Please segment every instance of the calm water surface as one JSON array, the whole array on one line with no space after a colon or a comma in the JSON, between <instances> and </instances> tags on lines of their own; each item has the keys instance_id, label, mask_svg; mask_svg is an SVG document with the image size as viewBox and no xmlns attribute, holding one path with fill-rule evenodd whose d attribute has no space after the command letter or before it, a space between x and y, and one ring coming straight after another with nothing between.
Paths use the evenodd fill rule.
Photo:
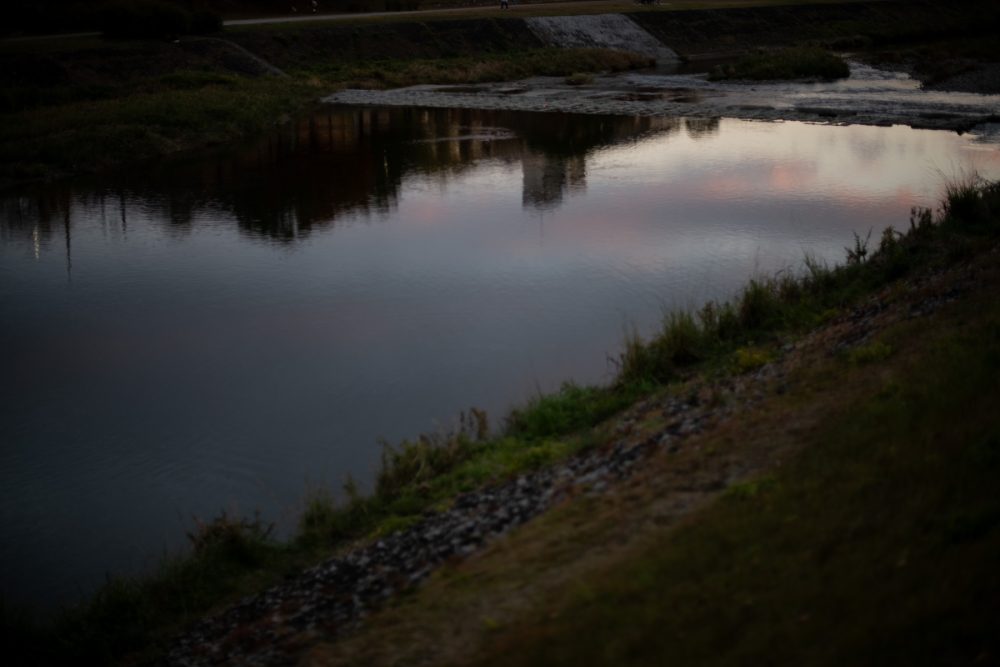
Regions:
<instances>
[{"instance_id":1,"label":"calm water surface","mask_svg":"<svg viewBox=\"0 0 1000 667\"><path fill-rule=\"evenodd\" d=\"M0 213L0 491L2 595L47 606L90 590L109 573L136 573L183 544L194 517L209 518L222 510L262 514L285 528L292 523L308 486L340 486L346 475L370 481L379 457L378 437L394 440L449 426L461 409L479 405L498 418L512 405L569 379L588 384L607 380L627 326L651 333L665 311L731 295L752 275L798 267L806 253L837 262L856 232L906 226L910 207L935 203L945 176L970 168L1000 178L999 148L974 136L896 128L514 114L504 112L332 109L237 152L6 195Z\"/></svg>"}]
</instances>

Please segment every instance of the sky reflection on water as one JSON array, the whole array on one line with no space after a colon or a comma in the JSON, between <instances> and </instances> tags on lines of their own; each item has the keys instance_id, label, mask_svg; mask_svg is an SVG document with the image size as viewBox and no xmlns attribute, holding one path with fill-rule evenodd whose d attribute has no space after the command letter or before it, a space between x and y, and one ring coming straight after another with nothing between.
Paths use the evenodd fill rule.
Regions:
<instances>
[{"instance_id":1,"label":"sky reflection on water","mask_svg":"<svg viewBox=\"0 0 1000 667\"><path fill-rule=\"evenodd\" d=\"M0 547L3 595L50 604L90 589L108 572L136 572L181 543L192 516L209 517L224 508L291 523L308 484L338 486L347 474L368 481L379 457L378 437L396 440L450 424L461 409L481 405L496 418L512 405L567 380L605 382L627 326L650 333L666 310L729 296L752 275L796 268L806 253L837 262L854 233L906 225L910 207L936 203L946 177L975 167L985 176L1000 177L1000 153L995 145L948 133L872 127L461 111L330 109L239 151L26 190L3 200L0 218L0 341L6 357L0 392L0 513L7 538Z\"/></svg>"}]
</instances>

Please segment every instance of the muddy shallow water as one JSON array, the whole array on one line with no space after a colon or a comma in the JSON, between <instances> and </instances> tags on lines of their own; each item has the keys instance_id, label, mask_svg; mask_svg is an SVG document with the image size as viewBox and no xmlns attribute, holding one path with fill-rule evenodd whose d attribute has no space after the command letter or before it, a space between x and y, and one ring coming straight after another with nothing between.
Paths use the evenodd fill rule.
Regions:
<instances>
[{"instance_id":1,"label":"muddy shallow water","mask_svg":"<svg viewBox=\"0 0 1000 667\"><path fill-rule=\"evenodd\" d=\"M182 548L192 516L209 517L225 508L292 525L307 485L339 485L348 473L367 485L379 459L378 437L395 440L449 425L461 409L480 405L497 417L511 406L566 380L607 381L627 327L651 333L665 311L729 296L754 274L795 269L806 253L835 262L858 233L906 225L911 206L935 203L945 177L970 168L1000 178L1000 150L989 132L965 134L894 127L847 126L692 117L614 116L441 109L331 107L268 138L230 153L28 190L3 198L0 220L0 340L6 369L0 378L0 491L2 592L5 598L51 605L92 589L109 572L141 572L167 549ZM667 104L700 88L643 83L634 92Z\"/></svg>"},{"instance_id":2,"label":"muddy shallow water","mask_svg":"<svg viewBox=\"0 0 1000 667\"><path fill-rule=\"evenodd\" d=\"M559 78L539 77L511 83L453 86L423 85L384 91L344 90L326 98L332 103L572 112L583 114L605 114L675 116L706 118L724 117L761 120L795 120L878 125L904 124L915 127L966 130L981 124L1000 122L1000 96L926 90L907 74L880 70L860 63L851 63L851 77L834 82L711 82L704 73L683 74L661 71L637 72L599 77L586 86L571 86Z\"/></svg>"}]
</instances>

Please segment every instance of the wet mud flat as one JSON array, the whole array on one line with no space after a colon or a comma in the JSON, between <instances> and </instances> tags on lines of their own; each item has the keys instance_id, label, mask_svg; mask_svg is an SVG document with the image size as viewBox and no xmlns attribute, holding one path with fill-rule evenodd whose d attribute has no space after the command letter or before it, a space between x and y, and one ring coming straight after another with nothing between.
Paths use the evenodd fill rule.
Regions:
<instances>
[{"instance_id":1,"label":"wet mud flat","mask_svg":"<svg viewBox=\"0 0 1000 667\"><path fill-rule=\"evenodd\" d=\"M731 118L772 121L789 120L886 126L900 124L917 128L965 131L978 126L1000 123L1000 95L925 90L910 74L883 70L853 61L849 79L831 82L711 82L705 74L680 74L667 71L636 72L599 77L589 84L575 87L558 78L537 77L515 82L469 86L422 85L390 90L344 90L323 99L330 104L461 108L645 116L682 116L690 118Z\"/></svg>"}]
</instances>

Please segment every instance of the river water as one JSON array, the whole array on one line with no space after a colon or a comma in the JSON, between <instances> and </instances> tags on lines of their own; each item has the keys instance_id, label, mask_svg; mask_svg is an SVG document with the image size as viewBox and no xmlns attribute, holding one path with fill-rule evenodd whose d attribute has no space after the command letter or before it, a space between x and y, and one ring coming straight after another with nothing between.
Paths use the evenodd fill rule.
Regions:
<instances>
[{"instance_id":1,"label":"river water","mask_svg":"<svg viewBox=\"0 0 1000 667\"><path fill-rule=\"evenodd\" d=\"M292 525L308 487L339 487L348 474L367 485L379 461L379 437L392 441L451 426L461 409L483 407L498 421L509 407L569 380L591 384L609 380L626 328L649 334L667 311L730 296L751 276L798 269L805 254L838 262L854 235L907 226L910 207L936 203L946 178L973 170L1000 178L1000 150L991 138L906 128L476 111L331 107L241 149L5 194L0 209L0 492L2 597L48 607L78 599L110 574L141 573L168 551L181 550L195 517L258 511L285 530Z\"/></svg>"}]
</instances>

